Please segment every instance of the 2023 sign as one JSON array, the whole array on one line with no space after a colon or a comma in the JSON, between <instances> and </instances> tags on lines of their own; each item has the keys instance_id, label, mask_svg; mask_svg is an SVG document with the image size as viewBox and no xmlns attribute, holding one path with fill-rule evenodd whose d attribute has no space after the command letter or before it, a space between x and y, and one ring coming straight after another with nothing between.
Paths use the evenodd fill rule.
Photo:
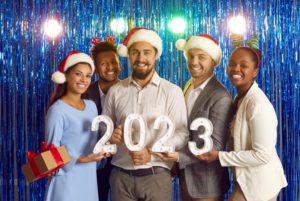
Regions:
<instances>
[{"instance_id":1,"label":"2023 sign","mask_svg":"<svg viewBox=\"0 0 300 201\"><path fill-rule=\"evenodd\" d=\"M124 140L125 144L130 151L139 151L143 149L146 145L146 127L145 122L141 115L137 114L129 114L125 120L124 127ZM112 135L113 131L113 123L109 116L104 115L100 115L95 117L92 123L92 131L97 131L99 128L99 123L103 122L106 126L106 130L104 134L100 140L96 144L93 151L95 153L102 152L116 153L117 149L116 144L107 144ZM206 118L197 118L191 123L190 128L192 130L197 130L200 126L204 126L205 132L198 137L204 140L204 146L199 149L194 141L189 141L188 144L189 150L195 155L199 155L207 152L211 150L213 146L211 135L213 130L213 126L211 121ZM164 136L159 139L155 142L151 148L152 152L175 152L175 146L169 146L165 145L168 140L173 136L175 128L173 123L169 117L165 116L158 116L154 122L153 129L158 129L160 124L164 122L167 123L168 127L167 131ZM138 122L140 127L139 134L139 139L138 143L133 143L132 136L132 125L134 121Z\"/></svg>"}]
</instances>

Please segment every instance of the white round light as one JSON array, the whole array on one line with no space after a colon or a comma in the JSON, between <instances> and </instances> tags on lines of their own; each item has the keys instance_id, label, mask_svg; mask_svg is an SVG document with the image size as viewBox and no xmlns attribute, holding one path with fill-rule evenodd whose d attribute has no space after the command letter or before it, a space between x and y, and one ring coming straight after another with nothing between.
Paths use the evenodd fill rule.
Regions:
<instances>
[{"instance_id":1,"label":"white round light","mask_svg":"<svg viewBox=\"0 0 300 201\"><path fill-rule=\"evenodd\" d=\"M229 19L229 30L231 33L238 34L243 34L246 30L246 21L244 17L242 16L234 16Z\"/></svg>"},{"instance_id":2,"label":"white round light","mask_svg":"<svg viewBox=\"0 0 300 201\"><path fill-rule=\"evenodd\" d=\"M62 32L62 27L60 23L55 19L49 19L47 20L46 21L44 27L44 33L48 36L54 39L55 38Z\"/></svg>"},{"instance_id":3,"label":"white round light","mask_svg":"<svg viewBox=\"0 0 300 201\"><path fill-rule=\"evenodd\" d=\"M111 20L110 27L112 31L119 34L124 32L125 30L126 32L127 27L124 19L122 18L117 18L119 19L115 19Z\"/></svg>"},{"instance_id":4,"label":"white round light","mask_svg":"<svg viewBox=\"0 0 300 201\"><path fill-rule=\"evenodd\" d=\"M186 27L186 21L182 18L178 17L176 18L175 18L171 21L168 23L168 27L170 28L172 32L177 33L181 33L185 31Z\"/></svg>"}]
</instances>

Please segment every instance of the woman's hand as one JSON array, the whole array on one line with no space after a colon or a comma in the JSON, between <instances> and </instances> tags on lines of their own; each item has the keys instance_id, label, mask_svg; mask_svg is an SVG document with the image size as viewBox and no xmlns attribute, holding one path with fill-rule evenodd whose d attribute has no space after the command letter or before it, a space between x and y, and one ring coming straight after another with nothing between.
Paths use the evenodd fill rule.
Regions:
<instances>
[{"instance_id":1,"label":"woman's hand","mask_svg":"<svg viewBox=\"0 0 300 201\"><path fill-rule=\"evenodd\" d=\"M77 159L77 163L83 163L94 162L102 160L104 158L110 157L112 155L109 153L104 152L101 152L97 153L92 153L86 156L81 156Z\"/></svg>"},{"instance_id":2,"label":"woman's hand","mask_svg":"<svg viewBox=\"0 0 300 201\"><path fill-rule=\"evenodd\" d=\"M194 156L203 161L210 162L216 161L218 159L218 155L219 151L217 150L211 150L211 151L200 155L196 155Z\"/></svg>"}]
</instances>

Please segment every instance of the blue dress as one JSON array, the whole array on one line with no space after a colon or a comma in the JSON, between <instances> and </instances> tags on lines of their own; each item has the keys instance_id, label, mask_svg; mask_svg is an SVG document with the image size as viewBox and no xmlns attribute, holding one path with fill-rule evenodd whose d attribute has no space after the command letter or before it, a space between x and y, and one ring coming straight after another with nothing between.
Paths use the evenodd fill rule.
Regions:
<instances>
[{"instance_id":1,"label":"blue dress","mask_svg":"<svg viewBox=\"0 0 300 201\"><path fill-rule=\"evenodd\" d=\"M84 100L85 104L85 107L83 111L77 109L67 104L61 100L57 100L48 110L46 118L46 140L47 144L53 144L57 146L65 145L71 157L71 162L66 165L58 171L56 175L49 179L47 186L46 201L98 201L97 179L96 174L96 162L84 163L75 163L79 156L83 156L92 153L94 146L97 141L97 132L91 132L91 125L92 121L97 115L97 109L95 103L89 100Z\"/></svg>"}]
</instances>

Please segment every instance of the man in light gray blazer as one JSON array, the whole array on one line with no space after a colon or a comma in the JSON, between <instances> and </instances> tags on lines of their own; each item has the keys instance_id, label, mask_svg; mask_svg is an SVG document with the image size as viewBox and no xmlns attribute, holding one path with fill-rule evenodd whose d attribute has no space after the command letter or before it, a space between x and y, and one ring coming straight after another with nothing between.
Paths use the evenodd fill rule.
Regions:
<instances>
[{"instance_id":1,"label":"man in light gray blazer","mask_svg":"<svg viewBox=\"0 0 300 201\"><path fill-rule=\"evenodd\" d=\"M232 116L232 100L230 95L224 86L218 81L214 75L214 69L220 62L222 53L217 41L209 35L205 34L192 36L186 40L181 39L176 42L176 47L180 50L184 51L184 55L187 60L188 68L192 78L187 83L184 90L188 114L188 125L197 118L202 117L209 119L212 123L213 127L211 138L213 142L213 148L219 150L224 150L229 132L229 127ZM160 157L165 160L169 160L178 161L180 170L179 174L181 194L181 200L186 201L219 201L224 200L224 195L227 191L229 187L229 183L228 172L226 168L222 168L219 162L210 162L205 161L202 155L193 155L189 149L187 144L180 152L160 154ZM199 138L199 134L202 134L204 129L200 127L197 131L190 130L190 141L196 142L198 149L204 145L204 140Z\"/></svg>"}]
</instances>

